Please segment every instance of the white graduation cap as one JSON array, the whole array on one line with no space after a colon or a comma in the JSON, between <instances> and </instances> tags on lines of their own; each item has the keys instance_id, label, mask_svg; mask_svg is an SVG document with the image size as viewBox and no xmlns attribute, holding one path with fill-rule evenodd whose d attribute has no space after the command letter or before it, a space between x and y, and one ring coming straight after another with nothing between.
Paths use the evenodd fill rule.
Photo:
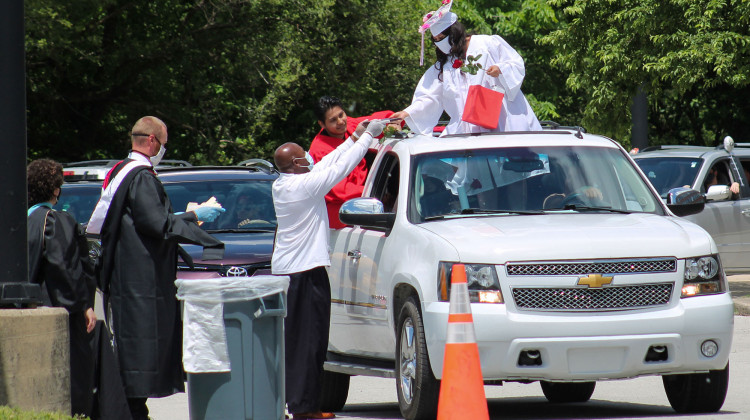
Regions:
<instances>
[{"instance_id":1,"label":"white graduation cap","mask_svg":"<svg viewBox=\"0 0 750 420\"><path fill-rule=\"evenodd\" d=\"M452 4L452 0L443 0L441 6L438 10L427 13L423 18L423 24L420 26L419 31L422 36L421 42L420 61L420 66L423 66L424 56L424 33L428 28L433 35L437 35L456 22L457 18L456 14L450 11Z\"/></svg>"}]
</instances>

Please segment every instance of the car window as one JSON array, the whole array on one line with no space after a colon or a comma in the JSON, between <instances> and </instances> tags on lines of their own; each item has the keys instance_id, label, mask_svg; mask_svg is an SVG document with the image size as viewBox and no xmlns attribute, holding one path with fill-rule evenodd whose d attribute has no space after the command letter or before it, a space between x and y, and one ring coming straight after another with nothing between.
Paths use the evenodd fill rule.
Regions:
<instances>
[{"instance_id":1,"label":"car window","mask_svg":"<svg viewBox=\"0 0 750 420\"><path fill-rule=\"evenodd\" d=\"M272 180L259 180L249 181L245 179L225 180L188 181L176 182L168 181L163 184L170 199L174 211L184 211L190 202L202 203L213 197L226 209L214 222L202 224L202 228L207 231L217 230L252 229L272 230L276 228L276 218L271 193Z\"/></svg>"},{"instance_id":2,"label":"car window","mask_svg":"<svg viewBox=\"0 0 750 420\"><path fill-rule=\"evenodd\" d=\"M618 149L591 147L516 147L469 151L446 152L417 156L412 174L410 202L415 210L410 215L417 222L433 217L485 211L531 212L548 211L569 211L574 207L599 207L617 211L663 213L662 207L628 159Z\"/></svg>"},{"instance_id":3,"label":"car window","mask_svg":"<svg viewBox=\"0 0 750 420\"><path fill-rule=\"evenodd\" d=\"M730 173L729 163L729 159L723 159L714 163L709 169L704 180L702 188L703 193L707 192L709 187L715 185L724 185L729 186L733 182L733 178Z\"/></svg>"},{"instance_id":4,"label":"car window","mask_svg":"<svg viewBox=\"0 0 750 420\"><path fill-rule=\"evenodd\" d=\"M383 160L379 167L377 175L375 179L371 196L380 200L383 204L385 212L395 212L398 194L399 180L399 162L397 156L391 152L385 155Z\"/></svg>"},{"instance_id":5,"label":"car window","mask_svg":"<svg viewBox=\"0 0 750 420\"><path fill-rule=\"evenodd\" d=\"M666 197L669 190L679 187L685 187L692 188L696 181L697 177L704 160L700 158L668 157L655 157L653 158L644 158L636 159L636 162L648 178L661 197Z\"/></svg>"},{"instance_id":6,"label":"car window","mask_svg":"<svg viewBox=\"0 0 750 420\"><path fill-rule=\"evenodd\" d=\"M82 185L68 184L63 184L58 202L53 208L59 211L64 211L72 214L78 223L87 224L100 197L101 191L101 184Z\"/></svg>"}]
</instances>

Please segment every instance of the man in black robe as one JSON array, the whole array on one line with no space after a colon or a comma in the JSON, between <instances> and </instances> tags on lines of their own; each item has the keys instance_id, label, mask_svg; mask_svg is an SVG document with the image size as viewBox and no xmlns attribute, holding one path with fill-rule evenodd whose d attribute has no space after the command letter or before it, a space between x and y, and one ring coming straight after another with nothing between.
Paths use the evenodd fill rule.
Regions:
<instances>
[{"instance_id":1,"label":"man in black robe","mask_svg":"<svg viewBox=\"0 0 750 420\"><path fill-rule=\"evenodd\" d=\"M168 139L166 125L156 117L143 117L137 121L131 132L132 150L128 158L116 165L107 176L100 201L89 223L88 231L101 234L102 252L98 282L105 295L106 313L115 341L121 375L133 420L148 419L147 398L168 396L178 392L184 392L184 373L182 367L182 329L175 284L179 242L204 245L204 258L211 259L221 258L224 244L197 227L197 220L213 221L223 209L202 207L194 211L178 214L172 212L171 203L153 168L164 154Z\"/></svg>"}]
</instances>

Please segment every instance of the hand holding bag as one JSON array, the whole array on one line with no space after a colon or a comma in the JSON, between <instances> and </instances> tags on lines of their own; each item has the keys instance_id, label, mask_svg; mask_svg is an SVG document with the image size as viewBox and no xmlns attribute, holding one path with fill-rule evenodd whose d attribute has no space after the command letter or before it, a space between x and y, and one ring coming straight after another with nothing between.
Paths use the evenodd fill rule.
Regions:
<instances>
[{"instance_id":1,"label":"hand holding bag","mask_svg":"<svg viewBox=\"0 0 750 420\"><path fill-rule=\"evenodd\" d=\"M482 79L478 85L471 85L469 88L467 98L461 120L489 129L497 129L504 93L488 88L481 86L484 77L485 71L481 70L483 72Z\"/></svg>"}]
</instances>

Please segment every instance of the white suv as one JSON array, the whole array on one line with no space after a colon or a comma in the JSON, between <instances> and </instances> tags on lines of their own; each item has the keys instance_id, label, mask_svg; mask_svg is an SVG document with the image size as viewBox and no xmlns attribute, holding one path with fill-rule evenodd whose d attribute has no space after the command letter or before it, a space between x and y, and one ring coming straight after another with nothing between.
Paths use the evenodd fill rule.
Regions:
<instances>
[{"instance_id":1,"label":"white suv","mask_svg":"<svg viewBox=\"0 0 750 420\"><path fill-rule=\"evenodd\" d=\"M449 136L441 138L422 136L386 140L375 158L365 186L364 197L351 200L343 205L339 218L351 226L331 231L332 265L329 270L332 293L331 329L323 392L324 410L338 410L345 404L350 375L374 375L395 378L401 412L406 419L435 418L448 318L451 269L455 263L466 264L472 309L483 375L487 383L540 381L546 398L557 403L588 401L597 381L661 374L670 404L679 412L717 411L722 407L728 383L728 363L733 331L733 306L715 242L702 228L678 216L701 211L706 199L694 189L672 190L665 205L625 150L612 139L568 130L539 132Z\"/></svg>"}]
</instances>

